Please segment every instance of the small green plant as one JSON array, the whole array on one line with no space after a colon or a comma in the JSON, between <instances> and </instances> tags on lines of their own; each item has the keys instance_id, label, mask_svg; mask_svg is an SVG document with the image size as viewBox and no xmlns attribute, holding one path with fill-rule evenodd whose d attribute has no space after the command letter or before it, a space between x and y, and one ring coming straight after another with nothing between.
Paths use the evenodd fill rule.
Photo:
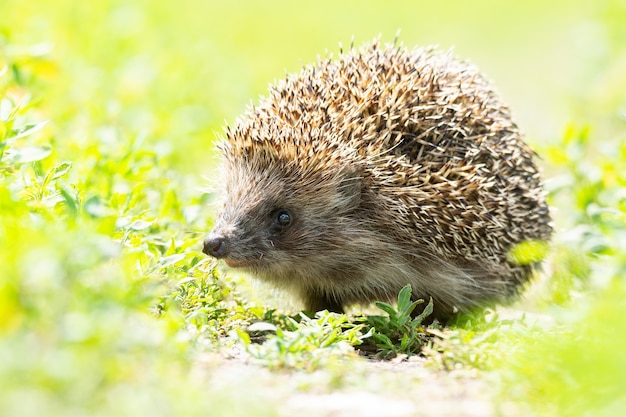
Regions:
<instances>
[{"instance_id":1,"label":"small green plant","mask_svg":"<svg viewBox=\"0 0 626 417\"><path fill-rule=\"evenodd\" d=\"M268 322L258 322L249 327L247 332L238 328L232 333L232 337L244 345L247 353L258 362L272 369L296 369L312 371L326 365L331 361L356 354L352 346L361 344L364 339L370 336L370 332L363 334L365 325L352 323L346 315L323 311L317 313L313 319L302 313L294 317L284 317L277 320L283 323L284 327L280 327ZM251 336L260 332L265 333L264 342L260 344L252 342Z\"/></svg>"},{"instance_id":2,"label":"small green plant","mask_svg":"<svg viewBox=\"0 0 626 417\"><path fill-rule=\"evenodd\" d=\"M432 335L424 331L423 321L433 312L432 298L420 314L413 317L414 310L423 300L411 301L412 288L408 284L399 292L397 306L377 301L376 306L387 314L383 316L362 316L351 319L342 314L336 314L325 311L318 312L313 318L301 313L293 317L276 314L272 311L262 321L254 323L246 329L236 328L231 333L231 338L243 344L247 353L259 363L272 369L297 369L311 371L318 369L332 360L347 356L353 353L356 346L364 352L374 348L379 356L389 358L401 354L413 355L419 353L426 342L431 339Z\"/></svg>"},{"instance_id":3,"label":"small green plant","mask_svg":"<svg viewBox=\"0 0 626 417\"><path fill-rule=\"evenodd\" d=\"M368 316L364 319L371 328L371 340L379 350L379 354L384 357L392 357L402 353L410 355L418 353L429 336L423 330L423 322L433 311L433 303L432 298L420 314L413 318L412 314L416 307L424 302L424 300L411 301L412 288L408 284L400 291L396 308L388 303L377 302L376 306L387 314L387 316Z\"/></svg>"}]
</instances>

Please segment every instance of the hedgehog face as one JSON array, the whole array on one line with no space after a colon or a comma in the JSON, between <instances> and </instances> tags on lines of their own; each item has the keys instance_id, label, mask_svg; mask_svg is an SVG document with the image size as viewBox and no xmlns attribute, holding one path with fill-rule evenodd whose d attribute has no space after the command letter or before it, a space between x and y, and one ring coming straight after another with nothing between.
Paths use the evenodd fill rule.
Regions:
<instances>
[{"instance_id":1,"label":"hedgehog face","mask_svg":"<svg viewBox=\"0 0 626 417\"><path fill-rule=\"evenodd\" d=\"M337 249L337 236L358 210L361 190L360 178L350 169L340 168L332 175L318 178L301 175L293 162L277 161L268 168L260 170L244 158L226 165L225 192L224 205L216 220L214 228L204 242L204 253L223 260L231 267L245 268L258 274L271 273L282 275L276 271L284 271L309 262L324 262L325 256Z\"/></svg>"}]
</instances>

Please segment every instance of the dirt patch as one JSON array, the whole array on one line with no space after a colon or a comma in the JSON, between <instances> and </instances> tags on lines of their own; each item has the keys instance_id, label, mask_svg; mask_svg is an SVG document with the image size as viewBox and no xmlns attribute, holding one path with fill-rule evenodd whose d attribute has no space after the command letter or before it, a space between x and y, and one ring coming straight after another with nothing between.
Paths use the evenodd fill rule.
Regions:
<instances>
[{"instance_id":1,"label":"dirt patch","mask_svg":"<svg viewBox=\"0 0 626 417\"><path fill-rule=\"evenodd\" d=\"M210 385L222 387L227 391L235 392L242 402L251 401L259 402L277 410L278 415L286 417L355 417L405 417L412 416L463 417L489 417L494 415L492 391L485 374L476 370L466 370L440 371L427 368L422 359L415 357L408 360L401 358L389 361L378 361L361 358L343 361L335 366L310 373L292 370L272 371L246 360L244 356L230 351L229 359L212 357L208 360L210 371Z\"/></svg>"}]
</instances>

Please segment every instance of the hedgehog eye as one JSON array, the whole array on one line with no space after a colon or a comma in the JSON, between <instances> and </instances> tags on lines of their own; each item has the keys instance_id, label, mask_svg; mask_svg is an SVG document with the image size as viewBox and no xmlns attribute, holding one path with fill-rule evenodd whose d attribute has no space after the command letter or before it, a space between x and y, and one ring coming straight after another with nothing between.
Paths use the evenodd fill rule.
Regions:
<instances>
[{"instance_id":1,"label":"hedgehog eye","mask_svg":"<svg viewBox=\"0 0 626 417\"><path fill-rule=\"evenodd\" d=\"M293 221L293 215L290 210L284 209L280 209L275 212L274 221L277 225L283 228L287 227L291 225Z\"/></svg>"}]
</instances>

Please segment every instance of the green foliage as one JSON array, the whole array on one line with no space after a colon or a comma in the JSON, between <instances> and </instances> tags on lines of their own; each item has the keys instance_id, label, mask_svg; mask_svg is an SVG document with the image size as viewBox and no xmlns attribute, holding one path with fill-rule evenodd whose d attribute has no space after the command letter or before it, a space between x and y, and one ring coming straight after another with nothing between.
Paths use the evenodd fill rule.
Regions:
<instances>
[{"instance_id":1,"label":"green foliage","mask_svg":"<svg viewBox=\"0 0 626 417\"><path fill-rule=\"evenodd\" d=\"M164 315L172 310L181 312L190 332L209 339L214 343L219 343L221 338L223 338L236 329L244 328L264 317L264 310L244 301L237 291L235 283L220 279L214 268L214 263L205 259L187 269L186 277L179 281L173 291L163 297L158 306L159 314Z\"/></svg>"},{"instance_id":2,"label":"green foliage","mask_svg":"<svg viewBox=\"0 0 626 417\"><path fill-rule=\"evenodd\" d=\"M284 317L279 320L283 323L283 327L268 323L256 322L245 332L240 328L236 329L233 336L244 345L248 354L258 362L272 369L296 369L310 371L318 369L338 360L355 357L353 346L361 344L370 334L363 334L364 324L359 325L352 323L345 315L321 311L313 319L302 313L295 318ZM249 333L261 330L268 334L262 344L252 343Z\"/></svg>"},{"instance_id":3,"label":"green foliage","mask_svg":"<svg viewBox=\"0 0 626 417\"><path fill-rule=\"evenodd\" d=\"M412 289L408 284L400 292L398 296L397 307L379 301L375 305L387 315L385 316L368 316L364 319L371 328L371 337L381 356L386 357L391 357L401 354L412 354L419 353L428 336L424 331L422 322L433 312L433 303L432 298L420 314L413 317L412 313L418 305L423 303L423 300L411 301Z\"/></svg>"},{"instance_id":4,"label":"green foliage","mask_svg":"<svg viewBox=\"0 0 626 417\"><path fill-rule=\"evenodd\" d=\"M422 350L422 354L429 359L426 365L440 370L477 369L487 371L497 370L512 354L524 348L522 341L541 336L544 330L526 316L514 319L504 319L495 311L489 309L460 316L452 327L445 329L428 329L428 332L434 336ZM557 328L551 331L558 332Z\"/></svg>"},{"instance_id":5,"label":"green foliage","mask_svg":"<svg viewBox=\"0 0 626 417\"><path fill-rule=\"evenodd\" d=\"M507 254L507 259L511 262L520 265L526 265L540 262L546 258L547 253L549 250L549 245L546 241L527 240L512 247Z\"/></svg>"},{"instance_id":6,"label":"green foliage","mask_svg":"<svg viewBox=\"0 0 626 417\"><path fill-rule=\"evenodd\" d=\"M509 362L502 368L510 398L528 403L537 415L581 416L585 415L610 416L619 415L626 406L626 359L622 353L626 347L626 342L623 336L626 328L623 318L626 314L626 288L622 278L613 282L589 307L579 318L572 319L564 329L541 334L526 340L532 343L507 358Z\"/></svg>"},{"instance_id":7,"label":"green foliage","mask_svg":"<svg viewBox=\"0 0 626 417\"><path fill-rule=\"evenodd\" d=\"M59 415L132 416L206 415L208 408L216 415L274 414L271 408L239 407L228 392L208 395L203 387L210 380L206 371L188 379L194 356L193 333L186 331L186 323L199 323L185 303L194 302L187 287L198 277L203 302L210 306L224 303L229 294L205 273L210 269L197 250L196 234L183 232L199 218L199 208L205 196L189 198L182 194L181 179L171 175L167 154L142 145L142 139L115 133L107 144L95 136L92 143L83 143L64 132L64 141L57 141L49 124L41 120L41 102L35 99L39 90L37 74L46 57L0 44L0 106L0 270L0 414L9 416ZM68 160L70 150L79 152L75 160ZM166 301L182 299L173 309ZM155 308L161 313L156 321Z\"/></svg>"}]
</instances>

